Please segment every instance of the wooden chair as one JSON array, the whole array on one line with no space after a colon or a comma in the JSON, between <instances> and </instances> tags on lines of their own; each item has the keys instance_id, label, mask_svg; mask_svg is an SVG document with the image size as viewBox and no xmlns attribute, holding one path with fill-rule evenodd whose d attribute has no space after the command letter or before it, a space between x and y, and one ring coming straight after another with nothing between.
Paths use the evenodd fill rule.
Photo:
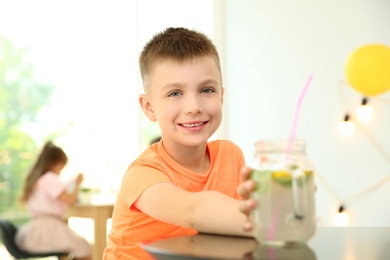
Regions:
<instances>
[{"instance_id":1,"label":"wooden chair","mask_svg":"<svg viewBox=\"0 0 390 260\"><path fill-rule=\"evenodd\" d=\"M16 226L11 223L10 221L4 220L0 220L0 227L2 234L2 239L5 246L8 251L11 255L17 259L25 259L38 258L54 256L58 257L59 260L63 259L67 259L67 257L69 253L67 252L55 252L37 253L33 253L27 252L21 249L16 245L15 241L15 237L17 230Z\"/></svg>"}]
</instances>

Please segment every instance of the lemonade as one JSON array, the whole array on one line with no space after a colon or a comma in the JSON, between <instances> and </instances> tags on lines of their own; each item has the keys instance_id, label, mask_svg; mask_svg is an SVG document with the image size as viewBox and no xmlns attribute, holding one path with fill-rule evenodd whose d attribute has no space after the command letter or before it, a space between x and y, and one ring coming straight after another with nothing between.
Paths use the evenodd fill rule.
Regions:
<instances>
[{"instance_id":1,"label":"lemonade","mask_svg":"<svg viewBox=\"0 0 390 260\"><path fill-rule=\"evenodd\" d=\"M251 179L255 181L255 190L252 195L256 202L256 208L252 213L252 219L255 225L254 233L255 237L259 242L264 244L281 245L295 243L303 243L313 236L316 224L315 217L313 171L309 170L303 170L294 164L281 170L254 170L251 174Z\"/></svg>"}]
</instances>

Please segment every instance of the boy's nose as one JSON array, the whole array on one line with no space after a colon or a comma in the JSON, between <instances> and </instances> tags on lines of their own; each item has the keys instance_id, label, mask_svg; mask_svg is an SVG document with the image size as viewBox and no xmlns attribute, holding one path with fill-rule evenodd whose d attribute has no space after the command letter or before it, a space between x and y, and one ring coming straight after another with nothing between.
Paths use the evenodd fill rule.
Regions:
<instances>
[{"instance_id":1,"label":"boy's nose","mask_svg":"<svg viewBox=\"0 0 390 260\"><path fill-rule=\"evenodd\" d=\"M203 108L201 100L197 97L192 96L190 97L184 101L185 111L185 113L190 113L194 114L201 113L203 112Z\"/></svg>"}]
</instances>

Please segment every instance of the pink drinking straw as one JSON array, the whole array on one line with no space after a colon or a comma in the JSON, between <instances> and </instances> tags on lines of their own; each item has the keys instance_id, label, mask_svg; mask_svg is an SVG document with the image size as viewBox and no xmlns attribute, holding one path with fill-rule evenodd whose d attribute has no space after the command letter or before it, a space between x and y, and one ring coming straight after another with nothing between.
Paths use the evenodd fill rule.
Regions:
<instances>
[{"instance_id":1,"label":"pink drinking straw","mask_svg":"<svg viewBox=\"0 0 390 260\"><path fill-rule=\"evenodd\" d=\"M305 94L311 82L313 77L312 74L310 74L304 87L302 90L300 95L296 106L295 111L292 128L291 129L289 139L287 146L286 151L285 163L289 162L291 149L293 143L295 139L295 134L301 105ZM275 223L271 221L271 226L268 233L268 237L269 241L274 239ZM280 206L278 209L273 215L277 218L278 218Z\"/></svg>"},{"instance_id":2,"label":"pink drinking straw","mask_svg":"<svg viewBox=\"0 0 390 260\"><path fill-rule=\"evenodd\" d=\"M312 74L310 74L304 87L302 90L300 95L296 106L295 111L292 127L290 131L289 139L286 150L286 158L285 162L288 162L290 158L290 154L293 143L295 139L295 136L298 119L302 102L306 92L311 82L313 77Z\"/></svg>"}]
</instances>

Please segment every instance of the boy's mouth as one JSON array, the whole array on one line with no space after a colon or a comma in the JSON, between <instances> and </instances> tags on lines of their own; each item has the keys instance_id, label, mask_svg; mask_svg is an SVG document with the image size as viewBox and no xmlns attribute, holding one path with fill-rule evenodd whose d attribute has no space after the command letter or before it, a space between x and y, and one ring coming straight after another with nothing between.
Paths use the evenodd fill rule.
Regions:
<instances>
[{"instance_id":1,"label":"boy's mouth","mask_svg":"<svg viewBox=\"0 0 390 260\"><path fill-rule=\"evenodd\" d=\"M206 121L207 122L192 123L187 123L189 124L183 123L185 124L179 124L182 126L190 128L191 127L197 127L202 125L208 122Z\"/></svg>"}]
</instances>

